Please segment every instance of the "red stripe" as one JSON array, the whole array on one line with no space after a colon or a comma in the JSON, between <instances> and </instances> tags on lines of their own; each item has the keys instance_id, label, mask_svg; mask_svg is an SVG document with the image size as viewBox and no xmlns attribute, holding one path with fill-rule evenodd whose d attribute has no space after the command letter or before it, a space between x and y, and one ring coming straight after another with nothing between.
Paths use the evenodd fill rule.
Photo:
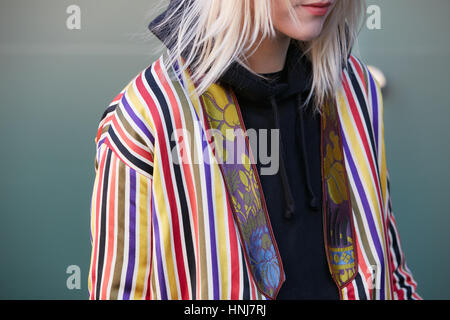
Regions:
<instances>
[{"instance_id":1,"label":"red stripe","mask_svg":"<svg viewBox=\"0 0 450 320\"><path fill-rule=\"evenodd\" d=\"M347 292L347 300L356 300L354 285L353 286L354 281L352 281L346 286Z\"/></svg>"},{"instance_id":2,"label":"red stripe","mask_svg":"<svg viewBox=\"0 0 450 320\"><path fill-rule=\"evenodd\" d=\"M230 299L235 300L239 299L240 286L239 257L239 246L236 234L237 234L236 226L235 225L232 211L230 205L230 200L228 197L228 193L226 193L227 213L228 217L230 253L230 260L231 284Z\"/></svg>"},{"instance_id":3,"label":"red stripe","mask_svg":"<svg viewBox=\"0 0 450 320\"><path fill-rule=\"evenodd\" d=\"M101 193L103 186L103 182L104 166L107 152L106 148L102 156L101 162L100 163L98 172L99 176L97 183L96 207L95 210L95 220L96 228L95 233L93 239L93 260L91 268L91 292L90 299L96 299L96 283L97 261L98 246L99 240L98 238L99 234L99 214L100 210L101 198L102 193Z\"/></svg>"},{"instance_id":4,"label":"red stripe","mask_svg":"<svg viewBox=\"0 0 450 320\"><path fill-rule=\"evenodd\" d=\"M177 269L177 273L179 280L182 299L188 299L189 295L188 286L182 249L182 244L180 232L180 225L178 219L178 209L176 206L176 201L173 182L170 176L172 176L169 165L170 163L167 151L168 147L165 142L170 139L166 139L163 134L164 131L162 127L163 125L156 105L143 83L141 74L136 80L137 88L147 105L154 121L156 128L156 132L160 132L161 134L156 135L160 147L161 155L161 159L160 163L162 168L166 184L166 192L169 202L169 208L171 212L174 245ZM154 65L155 71L160 70L160 59Z\"/></svg>"},{"instance_id":5,"label":"red stripe","mask_svg":"<svg viewBox=\"0 0 450 320\"><path fill-rule=\"evenodd\" d=\"M151 211L150 211L149 216L150 214L150 224L151 228L150 235L150 258L149 273L147 283L147 290L145 298L147 300L152 300L151 280L152 276L153 256L153 220L153 216ZM150 202L149 206L150 210L153 208L152 199L152 193L150 196ZM148 187L150 191L151 189L152 191L152 186L153 182L151 179Z\"/></svg>"},{"instance_id":6,"label":"red stripe","mask_svg":"<svg viewBox=\"0 0 450 320\"><path fill-rule=\"evenodd\" d=\"M256 287L255 289L256 284L256 280L254 275L249 265L245 264L246 268L247 266L247 270L248 278L250 283L249 284L251 290L250 294L251 300L256 300ZM246 258L245 260L247 260Z\"/></svg>"},{"instance_id":7,"label":"red stripe","mask_svg":"<svg viewBox=\"0 0 450 320\"><path fill-rule=\"evenodd\" d=\"M125 91L124 89L123 91L116 96L113 100L112 102L111 100L110 106L113 105L121 99Z\"/></svg>"},{"instance_id":8,"label":"red stripe","mask_svg":"<svg viewBox=\"0 0 450 320\"><path fill-rule=\"evenodd\" d=\"M99 125L99 127L97 131L96 140L97 145L102 133L104 126L110 121L113 116L113 114L109 114L108 116L103 119Z\"/></svg>"},{"instance_id":9,"label":"red stripe","mask_svg":"<svg viewBox=\"0 0 450 320\"><path fill-rule=\"evenodd\" d=\"M421 300L423 299L416 293L412 293L414 294L412 295L414 299Z\"/></svg>"},{"instance_id":10,"label":"red stripe","mask_svg":"<svg viewBox=\"0 0 450 320\"><path fill-rule=\"evenodd\" d=\"M105 267L105 271L104 276L102 282L102 290L101 295L102 299L107 299L107 289L110 276L111 267L114 250L114 238L115 204L116 196L115 192L116 178L116 173L115 169L117 162L117 158L114 156L111 168L111 181L108 192L109 194L109 206L108 219L107 244L107 257Z\"/></svg>"},{"instance_id":11,"label":"red stripe","mask_svg":"<svg viewBox=\"0 0 450 320\"><path fill-rule=\"evenodd\" d=\"M350 58L353 63L354 66L364 87L365 89L366 94L368 91L366 82L363 80L365 79L363 70L362 69L361 65L360 65L358 60L352 55L351 54Z\"/></svg>"},{"instance_id":12,"label":"red stripe","mask_svg":"<svg viewBox=\"0 0 450 320\"><path fill-rule=\"evenodd\" d=\"M356 235L355 240L356 244L355 245L357 250L358 260L358 266L364 276L364 280L367 281L372 275L370 271L367 266L364 256L361 249L359 241L357 236ZM371 294L371 292L369 289L369 293Z\"/></svg>"}]
</instances>

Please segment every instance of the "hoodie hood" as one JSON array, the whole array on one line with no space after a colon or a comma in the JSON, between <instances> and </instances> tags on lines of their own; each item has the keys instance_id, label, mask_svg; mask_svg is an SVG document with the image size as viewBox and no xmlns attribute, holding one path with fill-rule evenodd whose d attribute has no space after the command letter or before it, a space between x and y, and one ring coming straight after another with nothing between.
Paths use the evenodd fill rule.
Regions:
<instances>
[{"instance_id":1,"label":"hoodie hood","mask_svg":"<svg viewBox=\"0 0 450 320\"><path fill-rule=\"evenodd\" d=\"M186 8L191 0L171 0L166 10L164 11L151 21L149 25L148 24L148 29L162 42L168 47L170 47L170 43L168 41L168 36L172 30L176 28L176 25L171 23L165 24L159 28L158 26L164 19L168 15L173 13L173 14L177 15L182 12L184 8ZM178 8L183 1L183 5L182 5L177 12L177 8Z\"/></svg>"},{"instance_id":2,"label":"hoodie hood","mask_svg":"<svg viewBox=\"0 0 450 320\"><path fill-rule=\"evenodd\" d=\"M261 102L265 105L270 103L270 97L276 97L277 101L295 95L309 93L311 85L311 77L310 64L295 41L291 41L287 51L286 58L283 69L279 72L268 74L261 74L271 76L275 74L280 78L275 80L261 78L252 73L238 62L233 62L227 70L222 75L219 79L219 83L230 85L237 94L247 100Z\"/></svg>"}]
</instances>

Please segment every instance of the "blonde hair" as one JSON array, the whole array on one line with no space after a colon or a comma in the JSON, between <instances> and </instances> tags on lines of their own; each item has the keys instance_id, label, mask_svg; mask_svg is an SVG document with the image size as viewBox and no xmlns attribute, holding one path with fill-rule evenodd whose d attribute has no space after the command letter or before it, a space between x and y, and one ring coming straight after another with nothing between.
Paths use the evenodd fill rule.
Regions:
<instances>
[{"instance_id":1,"label":"blonde hair","mask_svg":"<svg viewBox=\"0 0 450 320\"><path fill-rule=\"evenodd\" d=\"M273 0L181 0L154 29L164 30L168 26L173 26L165 30L172 30L167 36L168 50L168 59L164 62L170 67L180 56L184 57L185 65L177 71L182 72L189 66L198 95L206 91L210 85L216 82L231 63L236 61L255 74L244 62L257 48L260 42L267 37L274 37L275 31L271 17L271 4ZM321 107L327 99L333 97L341 82L342 69L347 66L347 60L360 28L361 17L365 6L365 0L337 0L331 12L325 22L321 34L316 38L308 42L297 41L312 64L312 87L307 102L314 96L314 109L321 114ZM297 21L294 10L289 0L284 0L289 4L291 16Z\"/></svg>"}]
</instances>

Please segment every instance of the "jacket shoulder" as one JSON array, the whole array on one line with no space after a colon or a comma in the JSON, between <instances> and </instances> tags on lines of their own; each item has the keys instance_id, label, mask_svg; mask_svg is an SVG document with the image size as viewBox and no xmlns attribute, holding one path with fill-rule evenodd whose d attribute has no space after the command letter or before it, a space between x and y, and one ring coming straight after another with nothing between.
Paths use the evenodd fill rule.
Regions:
<instances>
[{"instance_id":1,"label":"jacket shoulder","mask_svg":"<svg viewBox=\"0 0 450 320\"><path fill-rule=\"evenodd\" d=\"M154 72L160 60L158 59L153 62L134 76L122 90L121 89L104 110L98 124L95 140L98 152L104 144L119 156L119 158L129 166L143 174L152 176L153 170L153 156L155 140L154 125L151 108L155 105L155 92L148 80L151 73Z\"/></svg>"},{"instance_id":2,"label":"jacket shoulder","mask_svg":"<svg viewBox=\"0 0 450 320\"><path fill-rule=\"evenodd\" d=\"M347 89L345 94L353 96L353 100L357 105L355 110L359 111L361 115L361 119L364 119L368 128L371 128L374 134L379 135L381 126L383 119L383 100L381 87L370 70L370 66L365 63L359 58L353 55L351 55L348 60L347 67L344 72L344 82L346 82Z\"/></svg>"},{"instance_id":3,"label":"jacket shoulder","mask_svg":"<svg viewBox=\"0 0 450 320\"><path fill-rule=\"evenodd\" d=\"M366 97L368 93L368 70L367 66L364 62L354 55L350 55L347 61L347 66L346 64L345 72L347 76L350 83L353 87L358 86Z\"/></svg>"}]
</instances>

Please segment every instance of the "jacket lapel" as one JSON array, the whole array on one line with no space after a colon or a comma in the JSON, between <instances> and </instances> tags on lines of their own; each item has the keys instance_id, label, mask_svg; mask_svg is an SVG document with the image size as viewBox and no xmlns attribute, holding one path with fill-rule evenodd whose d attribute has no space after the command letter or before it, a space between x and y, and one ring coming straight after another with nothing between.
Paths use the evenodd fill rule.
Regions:
<instances>
[{"instance_id":1,"label":"jacket lapel","mask_svg":"<svg viewBox=\"0 0 450 320\"><path fill-rule=\"evenodd\" d=\"M245 255L258 288L265 296L271 299L275 298L285 278L281 259L271 227L256 167L254 163L245 129L237 102L233 92L214 83L200 98L211 134L215 151L215 155L221 169L226 186L232 210L243 244Z\"/></svg>"},{"instance_id":2,"label":"jacket lapel","mask_svg":"<svg viewBox=\"0 0 450 320\"><path fill-rule=\"evenodd\" d=\"M321 124L321 145L323 208L325 243L329 268L333 278L340 290L353 280L357 272L357 265L356 240L352 216L352 206L350 196L349 182L345 165L340 124L337 111L337 105L333 102L325 103Z\"/></svg>"}]
</instances>

